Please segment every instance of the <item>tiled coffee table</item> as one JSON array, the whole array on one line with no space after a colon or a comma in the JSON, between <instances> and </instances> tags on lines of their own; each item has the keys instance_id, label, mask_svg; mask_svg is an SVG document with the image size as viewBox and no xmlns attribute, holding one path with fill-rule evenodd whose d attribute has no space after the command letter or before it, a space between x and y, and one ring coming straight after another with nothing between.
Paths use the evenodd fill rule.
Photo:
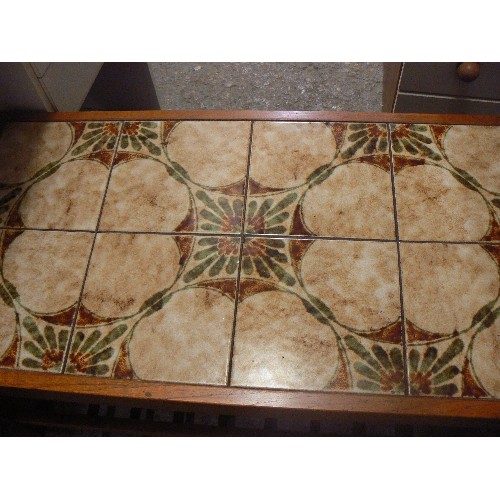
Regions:
<instances>
[{"instance_id":1,"label":"tiled coffee table","mask_svg":"<svg viewBox=\"0 0 500 500\"><path fill-rule=\"evenodd\" d=\"M19 116L5 123L0 140L0 386L5 390L73 398L122 398L166 405L216 407L231 411L297 411L500 418L500 117L376 114L195 111L50 114Z\"/></svg>"}]
</instances>

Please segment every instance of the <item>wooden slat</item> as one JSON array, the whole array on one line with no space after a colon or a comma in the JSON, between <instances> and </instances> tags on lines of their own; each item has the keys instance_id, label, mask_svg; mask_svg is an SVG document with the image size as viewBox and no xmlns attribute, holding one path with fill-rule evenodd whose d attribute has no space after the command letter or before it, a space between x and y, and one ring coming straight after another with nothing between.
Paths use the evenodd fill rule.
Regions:
<instances>
[{"instance_id":1,"label":"wooden slat","mask_svg":"<svg viewBox=\"0 0 500 500\"><path fill-rule=\"evenodd\" d=\"M500 401L453 398L415 397L276 390L267 390L163 383L53 374L6 369L0 371L0 392L11 395L28 395L37 397L76 401L116 403L120 402L143 407L164 408L176 408L183 411L214 412L226 414L239 413L258 415L273 415L305 413L315 416L327 416L349 414L367 417L390 415L400 417L436 417L486 419L500 419Z\"/></svg>"},{"instance_id":2,"label":"wooden slat","mask_svg":"<svg viewBox=\"0 0 500 500\"><path fill-rule=\"evenodd\" d=\"M146 111L95 111L70 113L20 112L1 113L0 119L14 121L90 121L113 120L231 120L280 121L333 121L366 122L411 123L500 125L500 116L486 115L421 114L409 113L366 113L322 111L265 111L243 110L166 110L162 111L154 110Z\"/></svg>"}]
</instances>

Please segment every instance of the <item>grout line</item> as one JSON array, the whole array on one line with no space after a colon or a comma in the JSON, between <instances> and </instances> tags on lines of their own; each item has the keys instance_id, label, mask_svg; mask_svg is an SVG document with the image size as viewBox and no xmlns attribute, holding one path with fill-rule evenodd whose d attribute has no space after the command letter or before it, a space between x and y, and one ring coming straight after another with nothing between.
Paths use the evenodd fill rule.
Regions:
<instances>
[{"instance_id":1,"label":"grout line","mask_svg":"<svg viewBox=\"0 0 500 500\"><path fill-rule=\"evenodd\" d=\"M17 227L5 226L0 228L0 230L21 231L21 232L26 231L34 231L57 232L68 232L83 233L87 233L94 234L96 230L84 229L74 229L52 228L48 228L26 227Z\"/></svg>"},{"instance_id":2,"label":"grout line","mask_svg":"<svg viewBox=\"0 0 500 500\"><path fill-rule=\"evenodd\" d=\"M244 195L240 239L239 257L236 282L234 315L233 321L231 341L228 362L226 387L231 385L232 366L236 328L239 294L239 290L241 275L241 271L243 255L243 247L245 239L246 208L247 204L250 169L253 135L254 122L251 121L249 146L248 151L246 175L244 190Z\"/></svg>"},{"instance_id":3,"label":"grout line","mask_svg":"<svg viewBox=\"0 0 500 500\"><path fill-rule=\"evenodd\" d=\"M395 228L398 264L399 283L400 295L401 319L401 325L403 357L404 378L405 384L405 394L406 396L410 395L409 386L409 370L407 356L407 340L405 314L403 284L403 275L401 261L400 241L399 232L399 225L395 181L395 173L393 164L391 131L389 125L386 124L389 141L389 154L391 170L391 178L393 201Z\"/></svg>"},{"instance_id":4,"label":"grout line","mask_svg":"<svg viewBox=\"0 0 500 500\"><path fill-rule=\"evenodd\" d=\"M66 367L74 335L75 330L84 290L90 267L91 260L97 237L100 222L103 211L108 188L110 183L112 173L115 159L121 137L123 125L121 122L120 127L115 148L110 166L110 169L101 204L100 210L98 216L95 230L93 231L94 235L88 259L78 300L75 314L72 323L66 351L63 359L62 368L60 373L64 375Z\"/></svg>"},{"instance_id":5,"label":"grout line","mask_svg":"<svg viewBox=\"0 0 500 500\"><path fill-rule=\"evenodd\" d=\"M401 239L400 242L403 243L414 243L437 244L459 244L480 245L491 244L496 245L500 244L500 241L457 241L435 240L409 240Z\"/></svg>"},{"instance_id":6,"label":"grout line","mask_svg":"<svg viewBox=\"0 0 500 500\"><path fill-rule=\"evenodd\" d=\"M281 239L343 241L382 242L394 243L398 241L397 239L330 236L309 235L277 234L265 234L241 232L237 233L201 232L180 232L158 231L124 230L104 230L76 229L29 227L24 227L2 226L0 232L5 230L22 232L27 231L60 232L99 234L144 234L170 236L222 237L238 237L243 236L247 238L274 239ZM399 243L434 244L450 244L459 245L463 244L472 245L500 245L500 240L487 241L471 240L473 241L447 240L419 240L403 239L399 238Z\"/></svg>"},{"instance_id":7,"label":"grout line","mask_svg":"<svg viewBox=\"0 0 500 500\"><path fill-rule=\"evenodd\" d=\"M302 239L311 240L315 239L330 240L364 241L383 242L395 242L395 239L380 239L348 237L322 236L309 235L269 234L247 233L243 230L238 233L203 232L183 232L139 231L105 230L98 230L98 233L141 234L155 234L171 236L187 236L210 237L238 237L243 236L251 238L272 239ZM246 208L244 206L244 213L246 212Z\"/></svg>"}]
</instances>

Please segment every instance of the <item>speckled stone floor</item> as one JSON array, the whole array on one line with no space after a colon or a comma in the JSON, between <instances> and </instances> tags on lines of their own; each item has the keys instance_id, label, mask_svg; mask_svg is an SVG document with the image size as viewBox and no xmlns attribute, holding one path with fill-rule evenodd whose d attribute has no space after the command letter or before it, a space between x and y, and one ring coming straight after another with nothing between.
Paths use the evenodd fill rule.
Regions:
<instances>
[{"instance_id":1,"label":"speckled stone floor","mask_svg":"<svg viewBox=\"0 0 500 500\"><path fill-rule=\"evenodd\" d=\"M148 63L161 109L237 109L365 111L376 112L382 110L382 86L383 68L381 63L192 63Z\"/></svg>"}]
</instances>

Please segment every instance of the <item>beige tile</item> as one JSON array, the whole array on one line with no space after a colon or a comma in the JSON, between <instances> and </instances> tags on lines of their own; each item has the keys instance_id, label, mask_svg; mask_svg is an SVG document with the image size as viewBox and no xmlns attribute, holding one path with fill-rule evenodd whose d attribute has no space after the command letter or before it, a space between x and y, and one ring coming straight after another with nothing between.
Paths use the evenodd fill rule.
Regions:
<instances>
[{"instance_id":1,"label":"beige tile","mask_svg":"<svg viewBox=\"0 0 500 500\"><path fill-rule=\"evenodd\" d=\"M130 362L136 376L142 379L175 381L179 382L213 384L221 385L225 384L234 315L234 301L217 291L206 288L193 288L178 292L161 311L146 318L138 324L133 333L129 345Z\"/></svg>"},{"instance_id":2,"label":"beige tile","mask_svg":"<svg viewBox=\"0 0 500 500\"><path fill-rule=\"evenodd\" d=\"M162 232L241 233L243 198L248 158L250 135L250 122L125 122L104 207L101 229L122 230L142 230Z\"/></svg>"},{"instance_id":3,"label":"beige tile","mask_svg":"<svg viewBox=\"0 0 500 500\"><path fill-rule=\"evenodd\" d=\"M260 185L270 188L283 189L295 187L306 182L308 176L318 168L331 162L334 158L337 149L334 135L327 125L323 123L264 122L255 122L253 130L251 165L251 178Z\"/></svg>"},{"instance_id":4,"label":"beige tile","mask_svg":"<svg viewBox=\"0 0 500 500\"><path fill-rule=\"evenodd\" d=\"M438 167L427 165L409 166L400 171L396 177L397 200L400 237L407 240L466 241L479 241L488 231L490 223L490 214L486 203L478 192L468 189L461 184L446 170Z\"/></svg>"},{"instance_id":5,"label":"beige tile","mask_svg":"<svg viewBox=\"0 0 500 500\"><path fill-rule=\"evenodd\" d=\"M480 245L467 245L403 243L401 249L403 282L406 316L409 321L422 330L447 335L467 329L471 323L472 318L482 305L491 301L497 296L499 283L496 263Z\"/></svg>"},{"instance_id":6,"label":"beige tile","mask_svg":"<svg viewBox=\"0 0 500 500\"><path fill-rule=\"evenodd\" d=\"M52 314L66 309L76 303L80 292L93 238L93 234L83 233L25 231L20 233L14 232L7 233L18 236L8 246L3 257L3 277L15 287L24 306L30 310L45 314Z\"/></svg>"},{"instance_id":7,"label":"beige tile","mask_svg":"<svg viewBox=\"0 0 500 500\"><path fill-rule=\"evenodd\" d=\"M472 397L500 397L500 367L498 363L500 342L499 317L500 274L499 269L500 249L498 245L423 243L402 243L401 248L404 298L407 323L406 333L409 344L408 351L408 363L410 370L410 388L411 394Z\"/></svg>"},{"instance_id":8,"label":"beige tile","mask_svg":"<svg viewBox=\"0 0 500 500\"><path fill-rule=\"evenodd\" d=\"M404 376L401 337L399 290L396 243L340 241L249 238L244 244L231 381L232 385L313 390L337 390L400 393L404 391Z\"/></svg>"},{"instance_id":9,"label":"beige tile","mask_svg":"<svg viewBox=\"0 0 500 500\"><path fill-rule=\"evenodd\" d=\"M189 190L186 185L180 183L169 175L164 165L149 159L136 159L116 166L113 170L107 193L100 225L101 230L148 231L157 231L172 232L181 227L183 221L188 217L192 205Z\"/></svg>"},{"instance_id":10,"label":"beige tile","mask_svg":"<svg viewBox=\"0 0 500 500\"><path fill-rule=\"evenodd\" d=\"M378 124L295 123L259 122L255 124L252 146L246 228L250 233L305 235L383 239L395 239L394 211L386 126Z\"/></svg>"},{"instance_id":11,"label":"beige tile","mask_svg":"<svg viewBox=\"0 0 500 500\"><path fill-rule=\"evenodd\" d=\"M2 132L0 139L0 158L2 158L2 167L0 171L0 183L15 184L26 181L49 163L61 160L65 155L72 144L72 127L66 122L52 122L50 123L14 123L6 125Z\"/></svg>"},{"instance_id":12,"label":"beige tile","mask_svg":"<svg viewBox=\"0 0 500 500\"><path fill-rule=\"evenodd\" d=\"M95 229L109 173L108 169L111 164L119 126L117 122L81 123L52 122L52 123L26 123L8 125L0 141L0 150L5 162L0 181L4 181L0 196L0 208L1 224L8 227L23 228L89 230Z\"/></svg>"},{"instance_id":13,"label":"beige tile","mask_svg":"<svg viewBox=\"0 0 500 500\"><path fill-rule=\"evenodd\" d=\"M82 299L83 306L103 318L118 318L136 313L140 306L154 293L169 287L175 282L179 268L179 251L174 239L160 235L140 234L127 234L112 233L98 235L94 249Z\"/></svg>"},{"instance_id":14,"label":"beige tile","mask_svg":"<svg viewBox=\"0 0 500 500\"><path fill-rule=\"evenodd\" d=\"M360 238L395 239L395 226L390 173L385 170L366 162L364 163L352 163L335 168L331 176L322 183L311 188L306 194L302 202L302 216L305 224L313 234L321 236L354 237Z\"/></svg>"},{"instance_id":15,"label":"beige tile","mask_svg":"<svg viewBox=\"0 0 500 500\"><path fill-rule=\"evenodd\" d=\"M318 322L304 307L300 299L293 295L277 291L267 291L247 297L239 304L233 363L232 385L241 386L317 390L325 388L336 375L339 365L339 347L336 339L329 327Z\"/></svg>"},{"instance_id":16,"label":"beige tile","mask_svg":"<svg viewBox=\"0 0 500 500\"><path fill-rule=\"evenodd\" d=\"M95 230L109 173L107 169L97 161L80 160L63 164L54 174L32 185L23 197L19 207L20 220L25 227L34 228L65 229Z\"/></svg>"},{"instance_id":17,"label":"beige tile","mask_svg":"<svg viewBox=\"0 0 500 500\"><path fill-rule=\"evenodd\" d=\"M68 373L177 382L225 385L234 316L234 303L239 247L239 239L230 237L199 237L150 234L100 233L97 238L87 279L66 369Z\"/></svg>"},{"instance_id":18,"label":"beige tile","mask_svg":"<svg viewBox=\"0 0 500 500\"><path fill-rule=\"evenodd\" d=\"M500 146L500 127L421 125L391 125L394 159L396 192L400 235L402 239L411 240L456 241L491 241L500 239L500 166L499 162Z\"/></svg>"},{"instance_id":19,"label":"beige tile","mask_svg":"<svg viewBox=\"0 0 500 500\"><path fill-rule=\"evenodd\" d=\"M246 175L250 137L250 122L235 122L213 121L199 122L192 121L178 123L171 131L166 141L166 152L170 161L178 164L184 168L192 181L201 186L217 188L234 184L243 179Z\"/></svg>"},{"instance_id":20,"label":"beige tile","mask_svg":"<svg viewBox=\"0 0 500 500\"><path fill-rule=\"evenodd\" d=\"M37 231L16 231L6 230L1 234L2 276L0 286L1 301L0 306L0 366L4 368L12 368L59 372L62 368L62 363L77 305L94 235L88 233Z\"/></svg>"}]
</instances>

